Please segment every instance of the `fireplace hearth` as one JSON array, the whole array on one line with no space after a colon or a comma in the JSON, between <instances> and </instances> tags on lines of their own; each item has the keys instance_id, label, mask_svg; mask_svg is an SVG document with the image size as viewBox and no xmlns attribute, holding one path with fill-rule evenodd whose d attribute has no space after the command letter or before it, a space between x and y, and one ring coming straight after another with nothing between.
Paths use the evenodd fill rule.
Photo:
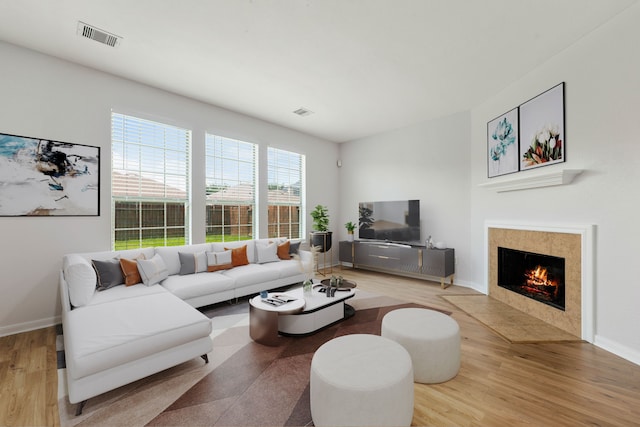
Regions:
<instances>
[{"instance_id":1,"label":"fireplace hearth","mask_svg":"<svg viewBox=\"0 0 640 427\"><path fill-rule=\"evenodd\" d=\"M511 249L503 247L498 247L498 286L564 311L565 307L565 259L560 257Z\"/></svg>"}]
</instances>

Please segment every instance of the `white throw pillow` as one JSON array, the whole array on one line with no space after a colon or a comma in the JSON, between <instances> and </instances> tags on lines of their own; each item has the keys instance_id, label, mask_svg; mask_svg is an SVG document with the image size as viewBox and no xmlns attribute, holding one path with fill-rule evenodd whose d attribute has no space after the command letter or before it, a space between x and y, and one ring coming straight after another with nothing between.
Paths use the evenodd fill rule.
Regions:
<instances>
[{"instance_id":1,"label":"white throw pillow","mask_svg":"<svg viewBox=\"0 0 640 427\"><path fill-rule=\"evenodd\" d=\"M97 277L94 269L88 260L78 255L68 255L66 261L66 266L64 269L64 277L67 283L69 294L70 303L75 307L80 307L89 303L93 296L96 290Z\"/></svg>"},{"instance_id":2,"label":"white throw pillow","mask_svg":"<svg viewBox=\"0 0 640 427\"><path fill-rule=\"evenodd\" d=\"M256 247L257 253L258 263L263 264L261 263L275 262L280 260L277 255L277 243L275 242L268 243L264 242L256 242Z\"/></svg>"},{"instance_id":3,"label":"white throw pillow","mask_svg":"<svg viewBox=\"0 0 640 427\"><path fill-rule=\"evenodd\" d=\"M219 252L206 252L207 260L207 271L212 272L223 270L227 269L232 268L232 251L230 250Z\"/></svg>"},{"instance_id":4,"label":"white throw pillow","mask_svg":"<svg viewBox=\"0 0 640 427\"><path fill-rule=\"evenodd\" d=\"M147 286L151 286L160 282L168 277L168 270L162 258L158 253L148 260L137 260L139 270L143 283Z\"/></svg>"}]
</instances>

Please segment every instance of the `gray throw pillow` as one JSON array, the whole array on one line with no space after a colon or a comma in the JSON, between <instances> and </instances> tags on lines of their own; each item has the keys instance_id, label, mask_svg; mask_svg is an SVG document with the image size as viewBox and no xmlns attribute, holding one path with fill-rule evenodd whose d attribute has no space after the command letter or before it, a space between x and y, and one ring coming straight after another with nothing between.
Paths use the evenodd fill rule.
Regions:
<instances>
[{"instance_id":1,"label":"gray throw pillow","mask_svg":"<svg viewBox=\"0 0 640 427\"><path fill-rule=\"evenodd\" d=\"M180 268L179 275L184 275L193 274L199 272L203 272L207 271L207 257L206 252L191 253L179 252Z\"/></svg>"},{"instance_id":2,"label":"gray throw pillow","mask_svg":"<svg viewBox=\"0 0 640 427\"><path fill-rule=\"evenodd\" d=\"M115 258L106 261L92 260L92 264L97 274L97 280L96 289L99 291L103 291L117 285L124 284L124 277L121 269L119 260Z\"/></svg>"},{"instance_id":3,"label":"gray throw pillow","mask_svg":"<svg viewBox=\"0 0 640 427\"><path fill-rule=\"evenodd\" d=\"M290 255L297 254L298 254L300 245L301 242L297 242L295 243L291 242L290 244L289 253Z\"/></svg>"}]
</instances>

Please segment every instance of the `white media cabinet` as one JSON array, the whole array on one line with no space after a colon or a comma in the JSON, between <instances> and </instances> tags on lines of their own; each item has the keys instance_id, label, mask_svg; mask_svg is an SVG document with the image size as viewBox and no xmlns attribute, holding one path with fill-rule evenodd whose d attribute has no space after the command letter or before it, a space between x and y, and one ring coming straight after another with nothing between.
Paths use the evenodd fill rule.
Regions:
<instances>
[{"instance_id":1,"label":"white media cabinet","mask_svg":"<svg viewBox=\"0 0 640 427\"><path fill-rule=\"evenodd\" d=\"M423 246L418 246L381 242L358 240L354 241L339 241L339 257L340 263L349 263L355 268L359 268L424 279L431 277L439 277L442 289L446 288L445 279L449 279L451 285L453 283L455 272L455 252L454 248L440 249L428 249Z\"/></svg>"}]
</instances>

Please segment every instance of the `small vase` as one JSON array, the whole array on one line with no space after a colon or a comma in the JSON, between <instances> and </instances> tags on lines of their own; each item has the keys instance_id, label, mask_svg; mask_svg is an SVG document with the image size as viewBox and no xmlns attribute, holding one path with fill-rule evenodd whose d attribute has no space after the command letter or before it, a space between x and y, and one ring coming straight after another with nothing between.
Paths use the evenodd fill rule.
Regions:
<instances>
[{"instance_id":1,"label":"small vase","mask_svg":"<svg viewBox=\"0 0 640 427\"><path fill-rule=\"evenodd\" d=\"M311 296L312 294L312 281L308 279L303 282L303 293L305 297Z\"/></svg>"}]
</instances>

